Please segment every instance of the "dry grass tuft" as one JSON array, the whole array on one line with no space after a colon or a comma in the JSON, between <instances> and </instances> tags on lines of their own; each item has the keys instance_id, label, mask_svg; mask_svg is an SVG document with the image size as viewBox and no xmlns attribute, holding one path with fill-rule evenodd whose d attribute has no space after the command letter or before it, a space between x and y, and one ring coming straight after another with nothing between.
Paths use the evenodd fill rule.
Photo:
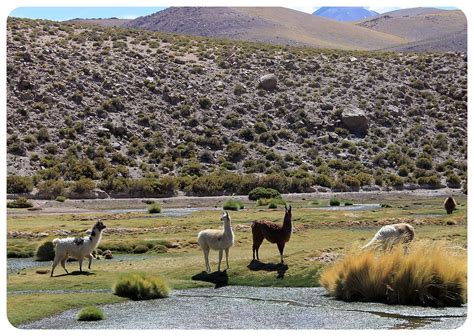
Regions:
<instances>
[{"instance_id":1,"label":"dry grass tuft","mask_svg":"<svg viewBox=\"0 0 474 336\"><path fill-rule=\"evenodd\" d=\"M398 304L442 307L447 306L459 306L467 302L467 256L465 251L455 250L443 242L419 241L411 244L407 253L402 245L395 246L391 251L384 253L372 250L364 251L353 248L341 259L326 268L322 273L320 281L330 295L345 301L371 301Z\"/></svg>"}]
</instances>

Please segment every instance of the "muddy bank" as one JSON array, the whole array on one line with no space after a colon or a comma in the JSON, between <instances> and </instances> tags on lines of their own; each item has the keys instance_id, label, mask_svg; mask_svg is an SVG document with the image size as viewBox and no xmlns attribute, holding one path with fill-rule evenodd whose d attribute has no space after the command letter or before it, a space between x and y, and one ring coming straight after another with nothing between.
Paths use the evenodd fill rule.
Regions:
<instances>
[{"instance_id":1,"label":"muddy bank","mask_svg":"<svg viewBox=\"0 0 474 336\"><path fill-rule=\"evenodd\" d=\"M465 320L468 307L438 309L433 308L402 306L393 306L375 303L348 303L335 300L326 296L324 288L281 288L230 286L217 289L205 288L175 291L167 299L144 301L128 301L124 303L102 306L107 317L104 321L88 322L80 322L75 319L78 309L70 310L58 315L20 326L24 329L194 329L449 329L459 327Z\"/></svg>"}]
</instances>

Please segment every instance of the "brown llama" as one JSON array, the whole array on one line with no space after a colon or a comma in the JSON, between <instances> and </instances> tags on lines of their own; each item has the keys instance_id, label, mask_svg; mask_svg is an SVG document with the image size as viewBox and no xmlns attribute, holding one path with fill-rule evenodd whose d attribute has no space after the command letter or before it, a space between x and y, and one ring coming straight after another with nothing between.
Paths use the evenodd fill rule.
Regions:
<instances>
[{"instance_id":1,"label":"brown llama","mask_svg":"<svg viewBox=\"0 0 474 336\"><path fill-rule=\"evenodd\" d=\"M258 250L262 243L264 239L268 240L270 243L277 244L280 253L281 259L281 263L284 263L283 258L283 252L285 245L289 240L292 232L292 223L291 219L292 215L291 210L291 205L288 209L285 204L285 213L284 220L282 225L275 223L269 221L261 220L254 221L252 225L253 248L253 259L259 260Z\"/></svg>"},{"instance_id":2,"label":"brown llama","mask_svg":"<svg viewBox=\"0 0 474 336\"><path fill-rule=\"evenodd\" d=\"M444 207L446 210L447 214L452 214L455 209L457 205L457 204L453 197L448 197L444 202Z\"/></svg>"}]
</instances>

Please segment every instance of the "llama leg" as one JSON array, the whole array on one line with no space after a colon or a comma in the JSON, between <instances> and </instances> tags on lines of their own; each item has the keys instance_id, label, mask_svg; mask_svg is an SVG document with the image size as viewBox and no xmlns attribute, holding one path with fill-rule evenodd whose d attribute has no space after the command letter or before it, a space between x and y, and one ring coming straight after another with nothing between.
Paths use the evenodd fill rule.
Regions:
<instances>
[{"instance_id":1,"label":"llama leg","mask_svg":"<svg viewBox=\"0 0 474 336\"><path fill-rule=\"evenodd\" d=\"M256 230L253 230L252 232L253 240L253 244L252 248L253 252L253 260L259 260L258 250L264 239L261 233Z\"/></svg>"},{"instance_id":2,"label":"llama leg","mask_svg":"<svg viewBox=\"0 0 474 336\"><path fill-rule=\"evenodd\" d=\"M61 265L67 274L69 274L69 273L66 268L66 266L67 256L61 260Z\"/></svg>"},{"instance_id":3,"label":"llama leg","mask_svg":"<svg viewBox=\"0 0 474 336\"><path fill-rule=\"evenodd\" d=\"M91 267L91 263L92 259L93 258L91 254L90 253L87 257L89 260L88 268L90 271Z\"/></svg>"},{"instance_id":4,"label":"llama leg","mask_svg":"<svg viewBox=\"0 0 474 336\"><path fill-rule=\"evenodd\" d=\"M281 259L281 263L284 263L283 258L283 252L285 244L283 243L277 243L278 249L280 253Z\"/></svg>"},{"instance_id":5,"label":"llama leg","mask_svg":"<svg viewBox=\"0 0 474 336\"><path fill-rule=\"evenodd\" d=\"M218 272L220 272L220 268L223 254L223 250L221 249L219 249L219 259L218 268Z\"/></svg>"},{"instance_id":6,"label":"llama leg","mask_svg":"<svg viewBox=\"0 0 474 336\"><path fill-rule=\"evenodd\" d=\"M211 272L211 268L210 270L208 255L209 257L209 248L203 248L203 251L205 263L206 270L209 274Z\"/></svg>"},{"instance_id":7,"label":"llama leg","mask_svg":"<svg viewBox=\"0 0 474 336\"><path fill-rule=\"evenodd\" d=\"M229 248L226 248L225 251L226 257L226 261L227 269L229 269L228 256L229 252Z\"/></svg>"},{"instance_id":8,"label":"llama leg","mask_svg":"<svg viewBox=\"0 0 474 336\"><path fill-rule=\"evenodd\" d=\"M83 257L80 257L78 258L80 271L82 274L82 269Z\"/></svg>"},{"instance_id":9,"label":"llama leg","mask_svg":"<svg viewBox=\"0 0 474 336\"><path fill-rule=\"evenodd\" d=\"M54 270L59 262L59 257L56 256L53 262L50 276L51 277L53 276Z\"/></svg>"}]
</instances>

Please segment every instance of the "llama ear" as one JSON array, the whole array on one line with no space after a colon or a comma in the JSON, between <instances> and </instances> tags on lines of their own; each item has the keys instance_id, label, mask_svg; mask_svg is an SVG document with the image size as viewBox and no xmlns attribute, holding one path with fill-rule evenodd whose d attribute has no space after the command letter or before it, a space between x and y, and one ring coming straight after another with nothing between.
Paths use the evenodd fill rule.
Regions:
<instances>
[{"instance_id":1,"label":"llama ear","mask_svg":"<svg viewBox=\"0 0 474 336\"><path fill-rule=\"evenodd\" d=\"M226 216L229 217L228 211L225 211Z\"/></svg>"}]
</instances>

